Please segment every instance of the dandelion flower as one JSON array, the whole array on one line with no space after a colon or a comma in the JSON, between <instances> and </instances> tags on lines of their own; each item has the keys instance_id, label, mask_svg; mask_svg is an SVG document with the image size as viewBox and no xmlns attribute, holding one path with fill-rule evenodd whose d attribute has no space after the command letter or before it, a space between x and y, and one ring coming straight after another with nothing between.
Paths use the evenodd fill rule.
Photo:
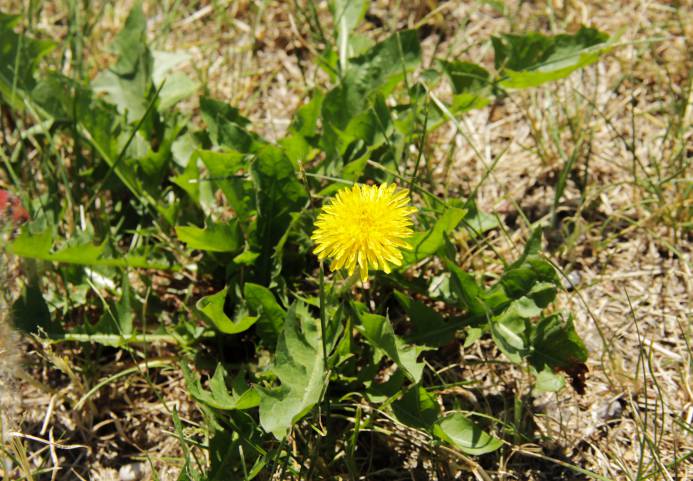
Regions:
<instances>
[{"instance_id":1,"label":"dandelion flower","mask_svg":"<svg viewBox=\"0 0 693 481\"><path fill-rule=\"evenodd\" d=\"M345 267L351 276L358 264L361 281L367 280L369 267L390 273L390 265L400 266L402 261L401 249L410 247L408 243L404 240L412 235L410 215L417 210L408 205L408 189L397 189L397 185L385 183L379 186L356 184L351 188L341 189L330 202L324 206L315 223L316 228L311 237L317 243L314 252L321 259L332 258L331 269L336 270Z\"/></svg>"}]
</instances>

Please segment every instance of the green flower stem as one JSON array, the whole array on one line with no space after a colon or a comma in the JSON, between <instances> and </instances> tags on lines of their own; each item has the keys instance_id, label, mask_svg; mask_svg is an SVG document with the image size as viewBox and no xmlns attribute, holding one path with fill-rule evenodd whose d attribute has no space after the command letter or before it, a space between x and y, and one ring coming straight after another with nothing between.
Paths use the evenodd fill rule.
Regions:
<instances>
[{"instance_id":1,"label":"green flower stem","mask_svg":"<svg viewBox=\"0 0 693 481\"><path fill-rule=\"evenodd\" d=\"M99 391L100 389L122 377L132 374L141 373L144 369L157 368L162 368L176 363L176 359L160 359L158 360L153 360L145 361L137 365L124 370L101 380L76 403L73 409L75 411L81 410L89 399Z\"/></svg>"},{"instance_id":2,"label":"green flower stem","mask_svg":"<svg viewBox=\"0 0 693 481\"><path fill-rule=\"evenodd\" d=\"M319 288L320 318L321 328L321 339L323 356L324 368L326 379L321 397L321 405L324 401L325 407L325 411L326 425L324 431L325 436L329 430L330 414L330 399L326 395L327 388L329 383L330 373L328 364L326 332L326 301L324 275L324 263L322 260L320 263ZM320 425L320 414L318 411L318 420ZM319 451L319 445L320 441L318 441L317 448ZM311 467L315 464L311 463Z\"/></svg>"},{"instance_id":3,"label":"green flower stem","mask_svg":"<svg viewBox=\"0 0 693 481\"><path fill-rule=\"evenodd\" d=\"M144 343L156 343L181 344L186 339L182 336L171 334L148 334L144 333L122 334L103 334L71 333L49 333L49 339L53 342L63 342L68 341L90 343L92 342L122 345ZM206 331L199 337L206 338L213 338L216 333L212 331Z\"/></svg>"},{"instance_id":4,"label":"green flower stem","mask_svg":"<svg viewBox=\"0 0 693 481\"><path fill-rule=\"evenodd\" d=\"M321 329L321 340L323 356L324 368L325 372L328 372L327 346L326 335L326 298L325 293L324 270L324 262L320 261L319 288L320 319Z\"/></svg>"}]
</instances>

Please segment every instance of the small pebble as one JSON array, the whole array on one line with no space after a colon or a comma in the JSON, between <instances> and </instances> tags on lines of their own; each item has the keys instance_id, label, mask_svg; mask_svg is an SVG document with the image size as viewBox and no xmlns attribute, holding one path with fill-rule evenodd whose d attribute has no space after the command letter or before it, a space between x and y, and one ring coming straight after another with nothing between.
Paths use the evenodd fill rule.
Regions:
<instances>
[{"instance_id":1,"label":"small pebble","mask_svg":"<svg viewBox=\"0 0 693 481\"><path fill-rule=\"evenodd\" d=\"M574 271L568 272L565 278L563 278L563 285L566 290L570 291L576 288L581 281L580 271Z\"/></svg>"},{"instance_id":2,"label":"small pebble","mask_svg":"<svg viewBox=\"0 0 693 481\"><path fill-rule=\"evenodd\" d=\"M602 421L605 421L619 418L623 411L623 406L620 401L620 398L616 398L599 404L596 408L594 412L596 418Z\"/></svg>"},{"instance_id":3,"label":"small pebble","mask_svg":"<svg viewBox=\"0 0 693 481\"><path fill-rule=\"evenodd\" d=\"M119 471L119 481L139 481L144 479L146 468L145 464L141 462L133 463L122 466Z\"/></svg>"}]
</instances>

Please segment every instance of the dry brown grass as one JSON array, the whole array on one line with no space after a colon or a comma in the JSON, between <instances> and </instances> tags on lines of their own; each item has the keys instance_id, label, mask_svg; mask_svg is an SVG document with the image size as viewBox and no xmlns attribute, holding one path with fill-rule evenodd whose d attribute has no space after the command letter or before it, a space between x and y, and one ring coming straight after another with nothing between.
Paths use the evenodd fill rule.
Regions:
<instances>
[{"instance_id":1,"label":"dry brown grass","mask_svg":"<svg viewBox=\"0 0 693 481\"><path fill-rule=\"evenodd\" d=\"M556 179L568 153L579 148L577 166L589 165L586 185L570 182L558 208L553 259L578 284L575 290L560 297L560 305L574 313L578 329L591 351L586 395L580 396L570 389L534 400L533 421L546 442L545 446L520 446L489 473L495 479L588 479L558 465L548 457L572 463L611 479L632 479L656 471L658 480L693 479L692 458L671 464L693 450L693 373L691 315L691 170L678 171L679 165L690 166L693 141L691 70L693 66L693 5L658 2L512 2L504 15L488 5L474 2L420 2L374 2L372 13L383 25L366 24L361 30L378 37L405 26L423 26L430 33L423 43L427 63L434 54L490 62L489 36L510 30L571 31L584 22L621 37L620 45L600 63L550 87L517 93L504 103L472 113L462 121L463 132L447 125L430 138L426 152L436 188L450 193L467 192L482 178L488 165L502 156L479 191L479 207L501 214L511 229L493 240L499 252L508 255L527 233L525 221L550 220ZM153 380L140 373L109 386L79 415L70 409L95 381L130 366L125 358L94 373L79 372L81 356L99 356L98 352L69 353L30 341L26 355L34 383L22 382L24 433L45 441L24 440L28 456L59 457L64 477L73 467L86 478L85 464L89 463L92 479L118 479L113 466L148 452L156 466L174 466L159 475L172 480L175 463L161 462L166 456L178 456L179 447L170 431L170 403L194 424L194 408L188 404L179 376L172 372L152 372ZM254 129L271 139L278 139L310 89L326 85L327 78L314 67L320 40L288 2L236 2L181 5L171 15L155 1L145 3L156 48L189 50L193 58L185 70L200 79L212 96L228 101L253 120ZM121 25L132 1L106 6L86 45L88 72L97 72L111 60L102 54ZM61 2L44 3L37 27L58 40L66 35L66 11ZM506 368L485 373L487 383L511 387L516 379ZM317 8L329 32L329 12L322 1ZM396 445L405 457L416 451L407 442ZM495 262L491 259L468 257L469 266ZM52 439L62 445L81 445L70 449L50 448ZM462 359L474 359L475 351L463 353ZM183 106L194 115L196 104Z\"/></svg>"}]
</instances>

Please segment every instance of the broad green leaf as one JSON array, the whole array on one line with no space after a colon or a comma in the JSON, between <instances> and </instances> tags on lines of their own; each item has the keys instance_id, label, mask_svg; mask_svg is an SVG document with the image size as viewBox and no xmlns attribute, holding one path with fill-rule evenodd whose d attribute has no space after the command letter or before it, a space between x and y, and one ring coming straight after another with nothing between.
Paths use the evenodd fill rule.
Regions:
<instances>
[{"instance_id":1,"label":"broad green leaf","mask_svg":"<svg viewBox=\"0 0 693 481\"><path fill-rule=\"evenodd\" d=\"M554 300L559 279L552 265L547 261L535 254L540 248L541 231L537 230L531 237L519 259L507 267L500 279L490 288L486 290L479 286L471 275L461 270L458 266L448 259L443 259L447 270L451 272L450 287L452 292L462 306L468 309L473 321L485 320L487 316L498 315L507 309L513 301L524 298L523 302L531 302L534 309L545 307ZM524 304L520 303L515 307L520 307ZM536 311L534 316L539 315Z\"/></svg>"},{"instance_id":2,"label":"broad green leaf","mask_svg":"<svg viewBox=\"0 0 693 481\"><path fill-rule=\"evenodd\" d=\"M311 159L315 151L305 137L295 132L292 132L279 142L284 152L293 164L297 166L302 163Z\"/></svg>"},{"instance_id":3,"label":"broad green leaf","mask_svg":"<svg viewBox=\"0 0 693 481\"><path fill-rule=\"evenodd\" d=\"M470 346L480 339L484 333L484 328L478 327L466 326L465 330L466 334L464 341L463 347L466 348Z\"/></svg>"},{"instance_id":4,"label":"broad green leaf","mask_svg":"<svg viewBox=\"0 0 693 481\"><path fill-rule=\"evenodd\" d=\"M334 174L339 176L346 180L356 181L361 177L367 160L373 156L375 151L383 146L387 140L392 138L393 133L392 116L381 93L375 92L370 100L359 111L355 111L345 124L337 128L335 124L327 124L320 144L327 153L339 160L334 166ZM329 187L320 194L327 195L331 194ZM338 171L343 164L343 170ZM388 149L392 148L391 144Z\"/></svg>"},{"instance_id":5,"label":"broad green leaf","mask_svg":"<svg viewBox=\"0 0 693 481\"><path fill-rule=\"evenodd\" d=\"M447 303L454 303L455 299L454 300L450 284L451 275L450 272L444 272L432 277L427 288L428 295L433 299L441 300Z\"/></svg>"},{"instance_id":6,"label":"broad green leaf","mask_svg":"<svg viewBox=\"0 0 693 481\"><path fill-rule=\"evenodd\" d=\"M36 84L33 74L41 59L54 48L54 43L46 40L39 40L15 33L13 29L21 17L2 14L2 22L0 22L0 96L15 110L22 111L24 107L22 97L30 92Z\"/></svg>"},{"instance_id":7,"label":"broad green leaf","mask_svg":"<svg viewBox=\"0 0 693 481\"><path fill-rule=\"evenodd\" d=\"M199 132L194 132L187 130L178 136L171 146L171 152L174 164L184 169L183 173L171 178L171 181L175 183L190 195L196 203L200 205L203 211L207 214L211 211L211 206L217 203L213 196L212 182L203 182L201 178L201 168L203 164L201 157L198 153L201 144L204 140Z\"/></svg>"},{"instance_id":8,"label":"broad green leaf","mask_svg":"<svg viewBox=\"0 0 693 481\"><path fill-rule=\"evenodd\" d=\"M407 341L413 344L422 344L437 347L450 343L454 338L451 330L447 323L439 313L420 302L415 300L401 292L395 291L394 293L397 300L404 309L412 322L413 328L412 333L406 337Z\"/></svg>"},{"instance_id":9,"label":"broad green leaf","mask_svg":"<svg viewBox=\"0 0 693 481\"><path fill-rule=\"evenodd\" d=\"M374 314L365 313L359 316L362 325L361 332L372 346L383 351L392 360L406 373L408 377L416 383L420 382L424 367L424 363L417 361L418 356L424 349L423 347L414 345L408 345L400 338L396 336L389 320L385 317Z\"/></svg>"},{"instance_id":10,"label":"broad green leaf","mask_svg":"<svg viewBox=\"0 0 693 481\"><path fill-rule=\"evenodd\" d=\"M348 35L363 19L369 7L370 0L332 0L329 5L335 22L338 38L342 35Z\"/></svg>"},{"instance_id":11,"label":"broad green leaf","mask_svg":"<svg viewBox=\"0 0 693 481\"><path fill-rule=\"evenodd\" d=\"M354 117L367 108L369 96L379 90L385 96L402 80L405 74L413 71L419 65L421 54L420 46L416 32L411 29L394 34L383 42L379 43L360 56L350 59L348 65L346 73L340 85L329 92L325 98L322 107L322 116L325 127L339 131L344 130Z\"/></svg>"},{"instance_id":12,"label":"broad green leaf","mask_svg":"<svg viewBox=\"0 0 693 481\"><path fill-rule=\"evenodd\" d=\"M176 226L175 229L179 240L187 244L190 249L195 249L213 252L239 252L243 246L243 236L238 224L238 219L235 218L224 224L220 223L208 222L205 228L200 228L196 226Z\"/></svg>"},{"instance_id":13,"label":"broad green leaf","mask_svg":"<svg viewBox=\"0 0 693 481\"><path fill-rule=\"evenodd\" d=\"M476 64L454 60L450 61L438 59L437 64L450 81L452 88L452 101L448 106L436 98L426 113L426 122L429 130L434 130L447 120L451 120L456 116L474 109L481 109L492 101L493 83L490 74L487 70ZM437 83L441 75L439 71L434 69L429 69L422 74L422 85L415 85L415 92L411 93L412 97L420 100L427 97L429 88ZM410 131L423 122L423 118L419 112L418 115L411 116L410 125L406 125L403 131L405 133ZM411 112L415 114L421 110L418 101Z\"/></svg>"},{"instance_id":14,"label":"broad green leaf","mask_svg":"<svg viewBox=\"0 0 693 481\"><path fill-rule=\"evenodd\" d=\"M556 392L562 389L566 385L563 376L554 372L550 368L547 367L536 373L534 386L531 392L535 395L547 392Z\"/></svg>"},{"instance_id":15,"label":"broad green leaf","mask_svg":"<svg viewBox=\"0 0 693 481\"><path fill-rule=\"evenodd\" d=\"M500 280L487 291L482 296L485 303L493 313L498 314L504 310L513 300L526 296L533 300L540 307L545 307L555 298L556 288L559 284L559 280L554 268L549 262L537 255L541 246L542 228L534 230L524 249L522 255L514 262L507 267Z\"/></svg>"},{"instance_id":16,"label":"broad green leaf","mask_svg":"<svg viewBox=\"0 0 693 481\"><path fill-rule=\"evenodd\" d=\"M475 455L479 455L495 451L502 446L502 441L490 435L484 431L477 425L462 414L457 412L448 415L438 421L434 427L434 434L441 439L445 440L465 453Z\"/></svg>"},{"instance_id":17,"label":"broad green leaf","mask_svg":"<svg viewBox=\"0 0 693 481\"><path fill-rule=\"evenodd\" d=\"M324 97L324 93L319 90L315 90L312 94L310 101L300 107L293 116L289 129L291 131L299 134L306 138L312 138L319 134L318 121L319 121L322 104Z\"/></svg>"},{"instance_id":18,"label":"broad green leaf","mask_svg":"<svg viewBox=\"0 0 693 481\"><path fill-rule=\"evenodd\" d=\"M366 148L376 143L375 140L379 133L386 129L389 122L389 118L378 118L376 113L372 110L366 110L353 116L343 130L336 131L341 147L340 151L346 158L345 162L352 161L366 152Z\"/></svg>"},{"instance_id":19,"label":"broad green leaf","mask_svg":"<svg viewBox=\"0 0 693 481\"><path fill-rule=\"evenodd\" d=\"M196 158L190 156L183 172L176 176L170 177L170 181L175 184L188 194L193 201L202 208L200 170L198 167Z\"/></svg>"},{"instance_id":20,"label":"broad green leaf","mask_svg":"<svg viewBox=\"0 0 693 481\"><path fill-rule=\"evenodd\" d=\"M229 411L227 419L231 425L230 429L225 429L217 423L212 423L209 445L209 468L205 474L195 479L178 479L178 481L248 481L256 478L271 459L266 456L259 455L257 447L262 445L261 432L253 418ZM181 474L185 473L184 469Z\"/></svg>"},{"instance_id":21,"label":"broad green leaf","mask_svg":"<svg viewBox=\"0 0 693 481\"><path fill-rule=\"evenodd\" d=\"M3 12L0 12L0 28L14 28L21 19L21 15L11 14L7 14Z\"/></svg>"},{"instance_id":22,"label":"broad green leaf","mask_svg":"<svg viewBox=\"0 0 693 481\"><path fill-rule=\"evenodd\" d=\"M40 258L46 255L50 255L50 251L52 247L53 240L51 230L47 228L41 232L37 233L32 233L28 228L24 228L16 239L8 245L8 251L16 255L23 257L36 258Z\"/></svg>"},{"instance_id":23,"label":"broad green leaf","mask_svg":"<svg viewBox=\"0 0 693 481\"><path fill-rule=\"evenodd\" d=\"M224 308L228 288L225 288L214 294L203 297L198 301L196 306L199 311L203 313L208 320L220 331L226 334L237 334L247 330L259 319L255 316L251 316L240 307L235 314L233 320L226 315Z\"/></svg>"},{"instance_id":24,"label":"broad green leaf","mask_svg":"<svg viewBox=\"0 0 693 481\"><path fill-rule=\"evenodd\" d=\"M195 93L199 84L188 77L188 76L177 70L181 64L187 62L190 58L189 54L182 52L151 51L153 64L151 77L155 87L159 88L164 81L165 83L159 94L159 101L158 110L163 111Z\"/></svg>"},{"instance_id":25,"label":"broad green leaf","mask_svg":"<svg viewBox=\"0 0 693 481\"><path fill-rule=\"evenodd\" d=\"M244 286L244 299L250 311L256 313L258 317L257 326L258 333L268 345L274 345L271 343L276 343L277 338L281 331L286 316L286 312L277 302L271 291L265 287L254 283L246 282Z\"/></svg>"},{"instance_id":26,"label":"broad green leaf","mask_svg":"<svg viewBox=\"0 0 693 481\"><path fill-rule=\"evenodd\" d=\"M158 102L158 110L161 112L170 108L179 102L193 95L199 87L199 83L195 82L186 75L180 72L176 72L166 77L164 86L160 90Z\"/></svg>"},{"instance_id":27,"label":"broad green leaf","mask_svg":"<svg viewBox=\"0 0 693 481\"><path fill-rule=\"evenodd\" d=\"M535 315L539 315L541 311L534 304L534 309L527 305L526 298L513 302L502 314L492 319L490 323L490 328L492 336L498 348L514 363L520 363L524 357L528 355L529 351L526 319Z\"/></svg>"},{"instance_id":28,"label":"broad green leaf","mask_svg":"<svg viewBox=\"0 0 693 481\"><path fill-rule=\"evenodd\" d=\"M356 31L352 31L349 36L348 43L348 56L349 58L362 55L365 53L376 44L373 38L369 35L364 33L360 33Z\"/></svg>"},{"instance_id":29,"label":"broad green leaf","mask_svg":"<svg viewBox=\"0 0 693 481\"><path fill-rule=\"evenodd\" d=\"M118 138L121 131L119 123L120 117L114 107L95 97L92 91L80 85L72 79L56 73L48 73L36 86L32 92L32 99L46 114L56 120L65 120L78 123L83 129L83 134L95 147L99 153L108 161L115 161L119 152Z\"/></svg>"},{"instance_id":30,"label":"broad green leaf","mask_svg":"<svg viewBox=\"0 0 693 481\"><path fill-rule=\"evenodd\" d=\"M502 225L497 215L493 214L489 214L477 208L475 204L472 203L467 214L463 220L462 225L472 238L477 238L486 232L498 228Z\"/></svg>"},{"instance_id":31,"label":"broad green leaf","mask_svg":"<svg viewBox=\"0 0 693 481\"><path fill-rule=\"evenodd\" d=\"M273 271L273 256L275 252L275 248L286 233L288 228L292 221L292 213L303 209L306 205L308 198L305 188L298 178L292 164L282 151L276 147L265 143L254 152L256 157L251 166L251 173L256 195L257 217L257 227L251 245L256 246L260 255L256 263L256 279L260 284L268 285Z\"/></svg>"},{"instance_id":32,"label":"broad green leaf","mask_svg":"<svg viewBox=\"0 0 693 481\"><path fill-rule=\"evenodd\" d=\"M461 114L471 110L480 109L486 106L491 102L491 98L489 96L485 96L478 93L464 92L453 96L451 105L449 109L452 114Z\"/></svg>"},{"instance_id":33,"label":"broad green leaf","mask_svg":"<svg viewBox=\"0 0 693 481\"><path fill-rule=\"evenodd\" d=\"M252 266L255 262L260 253L257 253L247 249L242 252L236 256L235 256L233 260L236 264L248 266Z\"/></svg>"},{"instance_id":34,"label":"broad green leaf","mask_svg":"<svg viewBox=\"0 0 693 481\"><path fill-rule=\"evenodd\" d=\"M452 292L461 306L467 309L471 315L484 318L488 315L488 308L482 299L484 292L482 288L477 283L473 276L464 271L449 259L445 258L443 260L447 269L452 274L450 278L450 287Z\"/></svg>"},{"instance_id":35,"label":"broad green leaf","mask_svg":"<svg viewBox=\"0 0 693 481\"><path fill-rule=\"evenodd\" d=\"M226 385L227 372L221 363L218 363L213 376L209 382L210 391L203 389L199 378L195 375L185 363L180 363L185 378L188 391L193 398L200 402L217 409L224 410L244 410L259 406L260 401L260 397L256 389L248 386L245 383L242 372L233 380L232 389L230 393Z\"/></svg>"},{"instance_id":36,"label":"broad green leaf","mask_svg":"<svg viewBox=\"0 0 693 481\"><path fill-rule=\"evenodd\" d=\"M245 129L250 124L249 120L241 115L238 109L231 106L223 102L207 97L202 97L200 100L200 108L203 119L207 125L210 138L215 145L228 147L243 153L249 153L252 143L258 137Z\"/></svg>"},{"instance_id":37,"label":"broad green leaf","mask_svg":"<svg viewBox=\"0 0 693 481\"><path fill-rule=\"evenodd\" d=\"M434 396L419 385L415 385L410 388L401 398L392 403L392 409L397 419L404 424L416 428L422 429L427 431L431 429L436 421L440 416L440 409Z\"/></svg>"},{"instance_id":38,"label":"broad green leaf","mask_svg":"<svg viewBox=\"0 0 693 481\"><path fill-rule=\"evenodd\" d=\"M453 207L444 211L431 229L421 232L417 232L407 241L412 248L403 252L404 259L403 264L410 265L425 258L436 254L445 244L447 236L453 233L465 216L466 210Z\"/></svg>"},{"instance_id":39,"label":"broad green leaf","mask_svg":"<svg viewBox=\"0 0 693 481\"><path fill-rule=\"evenodd\" d=\"M532 352L529 359L532 366L539 372L546 366L554 370L558 369L567 370L575 365L586 362L588 355L588 351L583 342L576 331L571 316L566 320L559 314L554 314L544 318L537 325L533 326L530 337Z\"/></svg>"},{"instance_id":40,"label":"broad green leaf","mask_svg":"<svg viewBox=\"0 0 693 481\"><path fill-rule=\"evenodd\" d=\"M66 120L75 123L80 134L94 149L142 205L153 207L167 222L172 223L171 206L160 199L162 171L171 158L170 148L177 134L183 126L181 122L173 126L163 126L165 131L156 133L162 144L156 149L138 132L127 151L123 151L130 136L129 128L114 107L94 97L93 92L73 80L59 74L52 73L46 76L32 91L32 98L44 113L56 120Z\"/></svg>"},{"instance_id":41,"label":"broad green leaf","mask_svg":"<svg viewBox=\"0 0 693 481\"><path fill-rule=\"evenodd\" d=\"M541 286L548 284L557 285L559 281L555 270L551 264L542 258L537 256L531 256L526 258L522 264L510 268L504 273L499 282L507 295L511 299L517 299L530 293L538 283L542 283ZM546 295L541 291L534 291L539 295Z\"/></svg>"},{"instance_id":42,"label":"broad green leaf","mask_svg":"<svg viewBox=\"0 0 693 481\"><path fill-rule=\"evenodd\" d=\"M150 86L147 81L146 74L141 74L131 79L120 77L113 72L109 70L103 72L96 77L92 83L92 88L95 93L104 93L107 101L116 106L121 114L126 114L129 123L136 123L143 117L146 111L148 103L147 98L150 90Z\"/></svg>"},{"instance_id":43,"label":"broad green leaf","mask_svg":"<svg viewBox=\"0 0 693 481\"><path fill-rule=\"evenodd\" d=\"M199 147L201 140L199 134L186 129L183 133L176 138L171 147L171 155L172 153L174 163L178 166L184 168L189 166L194 154Z\"/></svg>"},{"instance_id":44,"label":"broad green leaf","mask_svg":"<svg viewBox=\"0 0 693 481\"><path fill-rule=\"evenodd\" d=\"M335 30L341 70L346 69L347 60L353 54L350 51L350 35L352 31L363 19L370 3L368 0L332 0L330 3L330 9L334 18Z\"/></svg>"},{"instance_id":45,"label":"broad green leaf","mask_svg":"<svg viewBox=\"0 0 693 481\"><path fill-rule=\"evenodd\" d=\"M10 316L14 327L26 333L38 334L42 330L49 334L53 334L62 332L62 328L58 322L53 321L48 306L38 286L26 286L22 294L12 305Z\"/></svg>"},{"instance_id":46,"label":"broad green leaf","mask_svg":"<svg viewBox=\"0 0 693 481\"><path fill-rule=\"evenodd\" d=\"M359 379L362 380L367 389L366 392L369 400L374 403L382 403L397 395L402 391L404 383L408 380L407 376L403 370L399 369L392 373L385 382L377 382L374 378L377 373L378 366L374 364L375 370L367 369L362 370L359 374Z\"/></svg>"},{"instance_id":47,"label":"broad green leaf","mask_svg":"<svg viewBox=\"0 0 693 481\"><path fill-rule=\"evenodd\" d=\"M489 72L479 65L467 62L438 60L439 64L452 83L454 98L461 98L468 95L470 104L478 103L482 106L489 103L490 90L492 83ZM458 111L459 106L451 111L455 112Z\"/></svg>"},{"instance_id":48,"label":"broad green leaf","mask_svg":"<svg viewBox=\"0 0 693 481\"><path fill-rule=\"evenodd\" d=\"M143 54L148 51L146 40L147 21L142 8L141 3L137 2L130 11L122 30L118 33L109 49L118 56L116 64L110 69L117 74L125 76L134 74L140 66L139 63Z\"/></svg>"},{"instance_id":49,"label":"broad green leaf","mask_svg":"<svg viewBox=\"0 0 693 481\"><path fill-rule=\"evenodd\" d=\"M140 3L136 3L130 12L123 28L116 37L111 47L111 51L117 55L117 61L111 68L100 73L91 84L95 92L104 92L110 103L115 104L121 113L127 112L128 122L132 123L136 122L144 116L148 103L148 98L151 88L152 58L146 42L146 20Z\"/></svg>"},{"instance_id":50,"label":"broad green leaf","mask_svg":"<svg viewBox=\"0 0 693 481\"><path fill-rule=\"evenodd\" d=\"M156 263L142 256L128 255L115 258L102 258L105 248L105 242L99 245L91 244L85 244L68 246L54 252L50 251L53 241L51 231L47 229L34 235L28 229L24 229L7 247L8 251L18 256L68 264L119 267L131 267L155 269L177 269L164 262Z\"/></svg>"},{"instance_id":51,"label":"broad green leaf","mask_svg":"<svg viewBox=\"0 0 693 481\"><path fill-rule=\"evenodd\" d=\"M545 308L555 299L557 291L556 283L539 281L534 284L526 296L530 299L540 308Z\"/></svg>"},{"instance_id":52,"label":"broad green leaf","mask_svg":"<svg viewBox=\"0 0 693 481\"><path fill-rule=\"evenodd\" d=\"M416 30L405 30L393 34L385 40L377 44L360 56L350 59L348 68L347 77L344 82L354 82L359 90L363 92L371 92L377 89L386 95L400 82L404 79L404 75L413 71L419 64L421 60L421 49Z\"/></svg>"},{"instance_id":53,"label":"broad green leaf","mask_svg":"<svg viewBox=\"0 0 693 481\"><path fill-rule=\"evenodd\" d=\"M319 322L311 316L305 304L297 301L289 308L282 333L278 341L272 369L281 383L280 387L268 388L260 388L260 423L264 430L271 433L280 440L285 438L290 428L311 410L320 400L328 381L328 376L324 369L320 328Z\"/></svg>"},{"instance_id":54,"label":"broad green leaf","mask_svg":"<svg viewBox=\"0 0 693 481\"><path fill-rule=\"evenodd\" d=\"M121 287L121 297L117 302L109 301L103 303L103 312L99 319L96 323L92 324L87 321L80 325L69 331L68 336L78 336L83 335L87 342L94 342L113 347L121 347L127 344L129 339L133 337L134 325L135 309L132 290L126 276L123 276Z\"/></svg>"},{"instance_id":55,"label":"broad green leaf","mask_svg":"<svg viewBox=\"0 0 693 481\"><path fill-rule=\"evenodd\" d=\"M289 159L296 165L300 162L305 162L314 156L317 151L313 146L317 144L319 135L318 122L320 118L321 109L324 98L324 94L319 90L315 90L309 102L299 108L295 114L289 127L288 134L285 138L280 141L281 146Z\"/></svg>"},{"instance_id":56,"label":"broad green leaf","mask_svg":"<svg viewBox=\"0 0 693 481\"><path fill-rule=\"evenodd\" d=\"M185 127L184 121L180 120L176 122L169 122L155 135L159 136L156 147L148 140L140 136L141 130L137 135L136 139L141 140L141 151L134 152L132 148L128 150L128 154L133 158L128 162L138 178L144 190L150 194L152 198L158 199L157 205L164 205L164 200L160 199L162 183L168 171L169 164L172 159L172 146L178 135Z\"/></svg>"},{"instance_id":57,"label":"broad green leaf","mask_svg":"<svg viewBox=\"0 0 693 481\"><path fill-rule=\"evenodd\" d=\"M541 314L541 309L531 297L524 297L524 296L513 301L505 311L497 317L499 318L508 317L520 317L524 319L529 319L537 317Z\"/></svg>"},{"instance_id":58,"label":"broad green leaf","mask_svg":"<svg viewBox=\"0 0 693 481\"><path fill-rule=\"evenodd\" d=\"M84 87L72 79L56 73L48 73L36 86L32 92L32 100L47 114L56 120L65 120L78 123L82 128L85 136L110 165L116 160L120 149L119 139L122 129L119 120L119 115L114 107L95 97L92 91Z\"/></svg>"},{"instance_id":59,"label":"broad green leaf","mask_svg":"<svg viewBox=\"0 0 693 481\"><path fill-rule=\"evenodd\" d=\"M159 86L164 80L170 72L178 70L181 65L187 62L191 59L191 55L185 52L179 51L170 52L166 51L152 50L151 53L153 60L152 80L156 86Z\"/></svg>"},{"instance_id":60,"label":"broad green leaf","mask_svg":"<svg viewBox=\"0 0 693 481\"><path fill-rule=\"evenodd\" d=\"M249 168L248 155L235 150L214 151L206 150L198 150L197 154L207 168L211 179L202 179L202 182L209 182L221 189L229 204L239 218L244 220L254 214L255 204L253 187L246 174Z\"/></svg>"},{"instance_id":61,"label":"broad green leaf","mask_svg":"<svg viewBox=\"0 0 693 481\"><path fill-rule=\"evenodd\" d=\"M362 177L365 168L369 159L367 153L356 160L353 160L347 163L342 170L341 176L344 180L356 182ZM344 187L335 182L322 191L321 190L321 195L332 195L341 188Z\"/></svg>"},{"instance_id":62,"label":"broad green leaf","mask_svg":"<svg viewBox=\"0 0 693 481\"><path fill-rule=\"evenodd\" d=\"M564 377L557 372L562 370L571 377L572 384L578 393L584 394L584 373L588 371L585 363L588 357L588 352L583 342L575 330L571 316L565 322L560 314L555 314L545 318L537 325L532 327L530 338L532 352L529 357L530 367L536 378L534 389L535 393L559 391L565 384Z\"/></svg>"},{"instance_id":63,"label":"broad green leaf","mask_svg":"<svg viewBox=\"0 0 693 481\"><path fill-rule=\"evenodd\" d=\"M521 35L509 34L492 38L495 55L495 67L503 75L499 83L503 88L525 88L537 86L543 83L567 77L573 71L596 62L603 53L609 48L608 35L594 28L582 27L575 35L563 34L548 37L538 33L530 33Z\"/></svg>"}]
</instances>

